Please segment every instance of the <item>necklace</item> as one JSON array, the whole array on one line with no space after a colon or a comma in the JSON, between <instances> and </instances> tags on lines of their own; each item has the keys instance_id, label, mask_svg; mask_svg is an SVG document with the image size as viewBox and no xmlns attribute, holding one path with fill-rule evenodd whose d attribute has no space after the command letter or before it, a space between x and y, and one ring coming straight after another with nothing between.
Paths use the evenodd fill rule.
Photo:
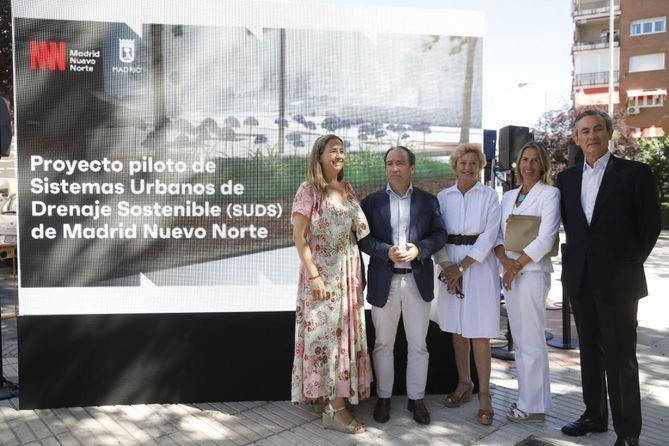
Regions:
<instances>
[{"instance_id":1,"label":"necklace","mask_svg":"<svg viewBox=\"0 0 669 446\"><path fill-rule=\"evenodd\" d=\"M527 194L520 192L517 197L517 201L518 203L522 203L527 196Z\"/></svg>"}]
</instances>

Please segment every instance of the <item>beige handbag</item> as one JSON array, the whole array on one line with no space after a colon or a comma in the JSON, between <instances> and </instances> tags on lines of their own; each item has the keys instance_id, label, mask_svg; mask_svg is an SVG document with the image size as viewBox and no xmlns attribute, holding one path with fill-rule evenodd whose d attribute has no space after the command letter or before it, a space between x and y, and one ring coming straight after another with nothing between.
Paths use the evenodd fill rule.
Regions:
<instances>
[{"instance_id":1,"label":"beige handbag","mask_svg":"<svg viewBox=\"0 0 669 446\"><path fill-rule=\"evenodd\" d=\"M526 246L530 244L533 240L537 238L542 217L536 216L518 215L510 214L507 219L507 224L504 236L504 246L506 250L521 253ZM559 248L559 236L557 233L555 239L552 249L548 254L551 257L557 256Z\"/></svg>"}]
</instances>

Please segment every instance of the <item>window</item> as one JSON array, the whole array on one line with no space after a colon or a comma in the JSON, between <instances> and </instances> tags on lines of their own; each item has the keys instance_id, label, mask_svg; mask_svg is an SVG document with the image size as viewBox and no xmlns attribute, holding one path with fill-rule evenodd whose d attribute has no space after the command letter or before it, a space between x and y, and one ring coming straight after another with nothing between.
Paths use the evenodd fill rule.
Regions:
<instances>
[{"instance_id":1,"label":"window","mask_svg":"<svg viewBox=\"0 0 669 446\"><path fill-rule=\"evenodd\" d=\"M628 97L628 107L659 107L663 106L664 96L665 95L659 94L655 95L641 96Z\"/></svg>"},{"instance_id":2,"label":"window","mask_svg":"<svg viewBox=\"0 0 669 446\"><path fill-rule=\"evenodd\" d=\"M665 67L665 53L657 53L653 54L631 56L629 59L629 73L659 70L663 70Z\"/></svg>"},{"instance_id":3,"label":"window","mask_svg":"<svg viewBox=\"0 0 669 446\"><path fill-rule=\"evenodd\" d=\"M631 36L650 34L656 33L665 32L666 24L666 17L658 17L656 18L642 19L631 22L630 27L630 32Z\"/></svg>"},{"instance_id":4,"label":"window","mask_svg":"<svg viewBox=\"0 0 669 446\"><path fill-rule=\"evenodd\" d=\"M663 19L661 19L654 22L655 30L655 32L663 32L665 29L665 20Z\"/></svg>"}]
</instances>

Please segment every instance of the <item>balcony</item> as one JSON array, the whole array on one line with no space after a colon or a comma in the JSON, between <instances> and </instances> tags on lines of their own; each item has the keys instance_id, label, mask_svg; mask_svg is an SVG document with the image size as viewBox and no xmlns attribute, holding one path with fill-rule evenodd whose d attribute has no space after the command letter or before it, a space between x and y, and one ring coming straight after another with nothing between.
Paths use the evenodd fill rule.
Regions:
<instances>
[{"instance_id":1,"label":"balcony","mask_svg":"<svg viewBox=\"0 0 669 446\"><path fill-rule=\"evenodd\" d=\"M583 73L574 75L574 87L583 87L599 85L607 85L609 80L609 74L608 70L603 72ZM616 69L614 72L614 82L618 84L619 73Z\"/></svg>"},{"instance_id":2,"label":"balcony","mask_svg":"<svg viewBox=\"0 0 669 446\"><path fill-rule=\"evenodd\" d=\"M572 15L574 19L581 20L592 18L598 18L607 16L609 14L610 4L610 0L573 0L572 11ZM614 13L619 16L620 13L620 0L614 0Z\"/></svg>"},{"instance_id":3,"label":"balcony","mask_svg":"<svg viewBox=\"0 0 669 446\"><path fill-rule=\"evenodd\" d=\"M608 41L604 42L598 41L588 41L584 42L576 42L573 47L573 52L582 51L588 51L601 49L605 49L609 47ZM616 36L614 39L614 48L619 47L618 37Z\"/></svg>"}]
</instances>

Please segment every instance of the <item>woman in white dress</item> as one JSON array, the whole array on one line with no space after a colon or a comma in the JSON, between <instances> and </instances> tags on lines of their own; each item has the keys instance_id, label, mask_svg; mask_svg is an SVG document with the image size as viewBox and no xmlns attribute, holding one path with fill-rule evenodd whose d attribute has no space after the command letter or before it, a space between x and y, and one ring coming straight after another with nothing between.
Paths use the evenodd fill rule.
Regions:
<instances>
[{"instance_id":1,"label":"woman in white dress","mask_svg":"<svg viewBox=\"0 0 669 446\"><path fill-rule=\"evenodd\" d=\"M540 422L551 408L549 365L545 342L545 302L550 286L550 274L553 270L549 254L555 242L560 223L560 194L558 189L549 185L551 168L550 156L543 143L532 141L523 146L516 161L516 172L521 183L520 187L506 192L502 200L502 216L498 242L494 251L501 264L506 305L512 334L515 342L515 360L518 378L519 394L518 402L513 404L507 413L507 419L517 422ZM507 220L510 215L536 216L541 217L537 237L519 252L513 252L504 247L504 238L507 228Z\"/></svg>"},{"instance_id":2,"label":"woman in white dress","mask_svg":"<svg viewBox=\"0 0 669 446\"><path fill-rule=\"evenodd\" d=\"M470 400L473 388L470 371L470 344L473 351L479 382L479 401L478 422L487 425L491 424L494 415L490 393L490 374L491 364L490 339L499 336L499 287L498 266L492 250L496 243L500 220L500 206L496 191L480 183L480 174L486 163L484 155L478 147L470 144L460 144L450 158L457 176L457 184L441 191L438 195L442 216L448 233L447 244L435 256L443 271L440 276L441 284L438 294L439 325L442 330L452 333L452 337L459 382L454 392L448 395L444 403L448 407L457 407Z\"/></svg>"}]
</instances>

